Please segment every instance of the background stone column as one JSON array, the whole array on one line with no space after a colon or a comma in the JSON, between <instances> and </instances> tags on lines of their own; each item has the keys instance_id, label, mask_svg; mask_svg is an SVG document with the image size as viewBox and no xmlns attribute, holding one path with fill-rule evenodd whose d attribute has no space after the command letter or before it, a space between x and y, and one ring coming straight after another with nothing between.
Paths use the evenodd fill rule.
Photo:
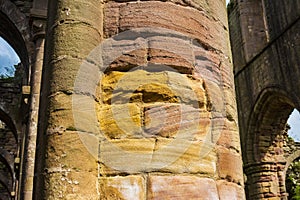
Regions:
<instances>
[{"instance_id":1,"label":"background stone column","mask_svg":"<svg viewBox=\"0 0 300 200\"><path fill-rule=\"evenodd\" d=\"M42 72L44 60L45 31L46 27L46 10L34 4L32 11L31 9L32 28L34 47L34 56L31 69L30 88L30 103L29 118L28 127L26 131L25 138L25 147L26 151L23 152L24 158L24 165L21 188L21 198L31 200L33 197L34 184L36 159L36 148L38 135L38 123L40 99Z\"/></svg>"},{"instance_id":2,"label":"background stone column","mask_svg":"<svg viewBox=\"0 0 300 200\"><path fill-rule=\"evenodd\" d=\"M44 189L45 193L43 198L50 199L97 199L99 195L98 192L98 170L97 161L90 155L82 144L74 127L72 108L72 96L74 92L74 83L79 67L83 60L90 52L94 48L100 43L102 36L103 11L102 10L103 4L97 0L86 1L74 0L60 0L58 1L50 1L48 9L49 14L46 47L46 65L43 74L43 84L41 116L41 124L40 128L44 135L45 141L41 137L41 143L45 142L46 147L45 152L45 159L44 174L45 184ZM42 191L37 192L42 193Z\"/></svg>"},{"instance_id":3,"label":"background stone column","mask_svg":"<svg viewBox=\"0 0 300 200\"><path fill-rule=\"evenodd\" d=\"M35 59L36 59L35 63L33 66L32 71L33 75L32 76L31 93L30 114L29 118L30 122L29 121L28 131L26 139L26 152L24 153L25 159L24 157L25 165L24 163L25 168L24 179L24 189L23 191L24 195L24 199L32 199L34 173L35 165L36 144L37 138L37 131L38 115L39 103L41 83L41 76L43 63L44 47L44 38L39 38L36 42L36 55Z\"/></svg>"}]
</instances>

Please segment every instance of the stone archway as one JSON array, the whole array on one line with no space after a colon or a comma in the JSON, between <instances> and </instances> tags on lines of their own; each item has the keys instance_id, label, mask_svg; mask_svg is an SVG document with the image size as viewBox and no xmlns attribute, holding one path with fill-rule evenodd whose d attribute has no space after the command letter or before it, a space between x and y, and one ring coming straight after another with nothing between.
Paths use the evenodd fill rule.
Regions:
<instances>
[{"instance_id":1,"label":"stone archway","mask_svg":"<svg viewBox=\"0 0 300 200\"><path fill-rule=\"evenodd\" d=\"M284 150L286 125L287 120L294 107L293 103L285 92L278 89L270 88L262 92L253 109L253 112L250 119L247 134L243 137L244 147L244 171L247 177L246 188L248 199L265 199L275 197L285 199L287 195L285 191L285 166L287 162ZM248 144L244 144L246 140Z\"/></svg>"},{"instance_id":2,"label":"stone archway","mask_svg":"<svg viewBox=\"0 0 300 200\"><path fill-rule=\"evenodd\" d=\"M18 67L18 77L8 83L5 81L1 81L0 86L1 95L0 98L0 108L7 113L10 117L12 121L15 125L16 130L13 132L21 132L22 126L22 122L26 115L26 107L23 101L22 93L24 93L22 86L29 84L30 66L32 43L30 40L30 33L29 18L23 13L20 10L14 3L8 0L0 0L0 35L14 50L19 57L21 62ZM29 90L25 92L29 95Z\"/></svg>"},{"instance_id":3,"label":"stone archway","mask_svg":"<svg viewBox=\"0 0 300 200\"><path fill-rule=\"evenodd\" d=\"M12 119L4 111L0 109L0 166L0 198L8 199L12 198L15 194L16 188L17 175L19 168L17 162L18 153L19 149L16 128Z\"/></svg>"},{"instance_id":4,"label":"stone archway","mask_svg":"<svg viewBox=\"0 0 300 200\"><path fill-rule=\"evenodd\" d=\"M235 79L239 116L239 123L245 168L245 172L248 176L247 185L248 195L248 199L266 199L270 198L279 199L284 199L283 172L285 164L283 157L282 147L282 133L287 119L293 108L300 108L299 103L300 85L299 77L299 29L300 25L299 10L299 1L280 1L276 2L268 0L256 1L246 1L232 0L228 11L229 15L229 22L235 74Z\"/></svg>"},{"instance_id":5,"label":"stone archway","mask_svg":"<svg viewBox=\"0 0 300 200\"><path fill-rule=\"evenodd\" d=\"M29 67L30 59L30 54L27 52L31 52L31 48L32 44L30 41L30 32L28 18L17 8L15 4L8 0L0 0L0 36L4 38L14 49L19 56L22 63L25 69L27 77L28 78Z\"/></svg>"},{"instance_id":6,"label":"stone archway","mask_svg":"<svg viewBox=\"0 0 300 200\"><path fill-rule=\"evenodd\" d=\"M28 100L30 92L28 91L29 87L22 87L29 84L30 80L30 62L32 54L32 46L29 21L29 17L16 6L14 2L7 0L0 0L0 37L7 41L17 54L21 61L17 68L15 77L0 80L0 120L4 125L0 129L0 149L0 163L1 167L0 174L0 181L4 189L0 197L6 199L11 198L18 193L20 182L20 173L22 166L21 164L24 152L23 148L25 136L25 132L27 123L28 111L28 102L25 101L25 97Z\"/></svg>"}]
</instances>

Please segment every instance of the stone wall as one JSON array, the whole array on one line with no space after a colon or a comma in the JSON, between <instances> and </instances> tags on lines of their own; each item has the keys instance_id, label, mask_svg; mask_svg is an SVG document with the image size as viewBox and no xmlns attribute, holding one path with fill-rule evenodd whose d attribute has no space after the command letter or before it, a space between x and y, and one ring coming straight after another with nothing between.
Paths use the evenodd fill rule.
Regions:
<instances>
[{"instance_id":1,"label":"stone wall","mask_svg":"<svg viewBox=\"0 0 300 200\"><path fill-rule=\"evenodd\" d=\"M0 152L1 167L0 176L0 180L2 184L0 198L5 199L17 198L19 190L18 185L21 185L20 176L21 167L22 151L23 140L25 137L25 133L28 117L28 110L27 105L30 100L29 95L30 91L25 91L30 87L22 87L29 82L30 59L33 53L31 50L32 46L32 40L30 30L30 12L32 1L18 1L0 0L0 36L4 38L14 49L20 58L21 62L16 68L15 77L0 79L0 119L5 125L0 132L1 137Z\"/></svg>"},{"instance_id":2,"label":"stone wall","mask_svg":"<svg viewBox=\"0 0 300 200\"><path fill-rule=\"evenodd\" d=\"M235 70L235 78L237 97L239 116L239 122L244 164L244 170L247 176L246 189L248 199L285 199L287 194L285 193L284 180L287 157L284 153L283 137L285 128L285 124L290 114L295 107L299 110L299 80L296 80L299 75L299 31L300 27L299 20L299 2L295 1L279 1L275 3L270 1L265 0L263 1L232 1L229 13L229 17L234 66Z\"/></svg>"},{"instance_id":3,"label":"stone wall","mask_svg":"<svg viewBox=\"0 0 300 200\"><path fill-rule=\"evenodd\" d=\"M22 115L22 101L24 100L22 94L22 84L24 80L24 70L22 64L20 64L15 66L16 68L15 75L14 77L0 78L0 94L1 92L0 101L0 109L4 112L7 117L3 116L4 117L4 121L9 127L15 131L16 131L16 124L20 124L24 118L25 116L20 116L20 114ZM6 120L5 118L10 118ZM28 97L27 95L27 99L28 101ZM13 121L11 122L8 121Z\"/></svg>"},{"instance_id":4,"label":"stone wall","mask_svg":"<svg viewBox=\"0 0 300 200\"><path fill-rule=\"evenodd\" d=\"M265 0L267 1L264 1L265 6L265 10L268 28L268 34L270 38L270 40L272 40L279 36L289 27L294 25L294 23L298 20L300 13L299 6L300 8L300 2L296 0L293 0L289 2L283 1L278 1L274 2L270 0ZM280 10L280 12L276 11Z\"/></svg>"},{"instance_id":5,"label":"stone wall","mask_svg":"<svg viewBox=\"0 0 300 200\"><path fill-rule=\"evenodd\" d=\"M0 190L0 198L4 198L6 197L7 199L15 194L15 180L16 176L14 158L17 156L18 148L15 136L11 130L5 126L1 128L0 129L0 141L1 139L0 148L0 179L1 183Z\"/></svg>"},{"instance_id":6,"label":"stone wall","mask_svg":"<svg viewBox=\"0 0 300 200\"><path fill-rule=\"evenodd\" d=\"M18 134L23 121L26 116L23 116L23 112L26 107L23 107L21 102L24 100L22 94L22 83L23 73L22 64L16 67L15 77L1 78L0 81L0 125L0 175L1 188L0 197L2 199L8 199L14 197L16 194L16 185L19 174L20 167L19 164L20 163L19 159L20 145L22 134Z\"/></svg>"}]
</instances>

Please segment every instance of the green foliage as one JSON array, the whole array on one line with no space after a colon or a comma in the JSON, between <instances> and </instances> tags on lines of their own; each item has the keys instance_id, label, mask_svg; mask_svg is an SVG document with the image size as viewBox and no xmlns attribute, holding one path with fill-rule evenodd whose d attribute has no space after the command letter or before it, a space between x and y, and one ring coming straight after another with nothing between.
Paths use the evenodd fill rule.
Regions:
<instances>
[{"instance_id":1,"label":"green foliage","mask_svg":"<svg viewBox=\"0 0 300 200\"><path fill-rule=\"evenodd\" d=\"M235 2L231 1L227 4L227 11L230 12L231 12L234 7L234 3Z\"/></svg>"},{"instance_id":2,"label":"green foliage","mask_svg":"<svg viewBox=\"0 0 300 200\"><path fill-rule=\"evenodd\" d=\"M289 167L286 174L286 189L289 194L288 200L300 200L300 158L299 158L295 160Z\"/></svg>"},{"instance_id":3,"label":"green foliage","mask_svg":"<svg viewBox=\"0 0 300 200\"><path fill-rule=\"evenodd\" d=\"M292 196L292 200L300 200L300 187L298 184L295 188L293 198Z\"/></svg>"}]
</instances>

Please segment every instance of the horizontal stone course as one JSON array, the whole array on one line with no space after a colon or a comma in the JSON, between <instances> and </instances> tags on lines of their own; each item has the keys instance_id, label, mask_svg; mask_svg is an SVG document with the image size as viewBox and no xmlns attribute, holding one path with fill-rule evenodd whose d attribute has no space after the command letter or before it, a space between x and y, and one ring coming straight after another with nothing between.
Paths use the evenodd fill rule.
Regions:
<instances>
[{"instance_id":1,"label":"horizontal stone course","mask_svg":"<svg viewBox=\"0 0 300 200\"><path fill-rule=\"evenodd\" d=\"M101 174L109 175L127 173L161 172L176 173L182 173L203 174L212 177L216 176L217 171L216 168L217 157L212 147L203 142L196 142L183 140L167 139L158 139L149 138L145 139L123 139L100 142L100 157L101 169L100 167Z\"/></svg>"},{"instance_id":2,"label":"horizontal stone course","mask_svg":"<svg viewBox=\"0 0 300 200\"><path fill-rule=\"evenodd\" d=\"M174 30L195 38L212 47L220 51L225 50L228 56L226 41L221 39L222 35L225 31L224 27L219 23L209 18L204 12L200 12L195 9L181 6L168 2L149 2L138 2L124 3L108 2L104 9L104 13L115 13L114 15L110 14L105 14L104 26L106 35L110 37L117 33L134 28L143 27L159 27ZM153 10L157 11L153 14Z\"/></svg>"}]
</instances>

